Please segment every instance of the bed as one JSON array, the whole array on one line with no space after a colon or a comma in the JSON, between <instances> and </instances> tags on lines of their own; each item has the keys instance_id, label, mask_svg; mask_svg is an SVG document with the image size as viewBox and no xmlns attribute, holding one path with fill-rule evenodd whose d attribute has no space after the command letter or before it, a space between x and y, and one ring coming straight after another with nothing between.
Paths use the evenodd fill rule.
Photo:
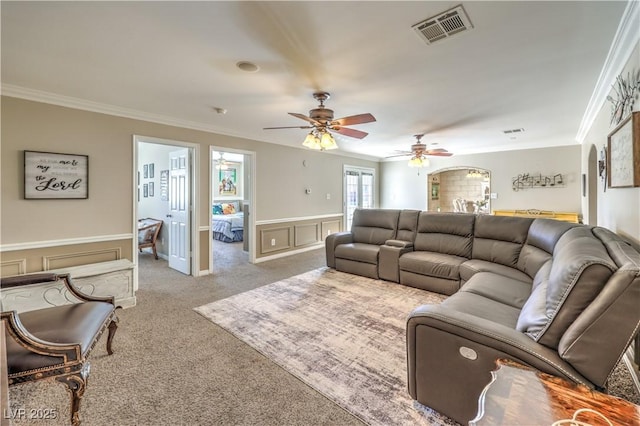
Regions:
<instances>
[{"instance_id":1,"label":"bed","mask_svg":"<svg viewBox=\"0 0 640 426\"><path fill-rule=\"evenodd\" d=\"M218 204L213 204L212 213L213 211L211 229L212 229L213 239L228 243L235 242L239 242L243 241L244 213L236 210L234 203L222 203Z\"/></svg>"}]
</instances>

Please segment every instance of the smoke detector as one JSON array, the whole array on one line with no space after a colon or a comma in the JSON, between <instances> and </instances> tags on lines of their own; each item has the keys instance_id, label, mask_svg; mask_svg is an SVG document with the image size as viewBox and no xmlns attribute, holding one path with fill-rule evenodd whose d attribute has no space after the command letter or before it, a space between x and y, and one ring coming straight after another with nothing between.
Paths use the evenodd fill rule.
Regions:
<instances>
[{"instance_id":1,"label":"smoke detector","mask_svg":"<svg viewBox=\"0 0 640 426\"><path fill-rule=\"evenodd\" d=\"M461 4L460 5L422 21L412 26L414 30L428 45L468 30L473 29L473 25Z\"/></svg>"}]
</instances>

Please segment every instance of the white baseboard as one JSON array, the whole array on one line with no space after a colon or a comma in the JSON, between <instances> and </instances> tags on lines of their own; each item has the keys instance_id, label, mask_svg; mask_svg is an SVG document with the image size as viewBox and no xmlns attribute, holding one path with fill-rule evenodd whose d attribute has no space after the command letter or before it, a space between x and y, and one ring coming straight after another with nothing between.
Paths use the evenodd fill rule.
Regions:
<instances>
[{"instance_id":1,"label":"white baseboard","mask_svg":"<svg viewBox=\"0 0 640 426\"><path fill-rule=\"evenodd\" d=\"M280 258L286 257L297 254L313 250L319 249L324 247L324 243L320 244L317 244L307 247L295 250L289 251L268 256L256 258L255 263L259 263Z\"/></svg>"}]
</instances>

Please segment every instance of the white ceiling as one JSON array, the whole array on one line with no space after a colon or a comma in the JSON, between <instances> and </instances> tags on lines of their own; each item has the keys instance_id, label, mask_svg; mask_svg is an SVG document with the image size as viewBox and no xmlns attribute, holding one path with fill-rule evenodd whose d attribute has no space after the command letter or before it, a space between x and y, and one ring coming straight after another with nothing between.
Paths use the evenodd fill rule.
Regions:
<instances>
[{"instance_id":1,"label":"white ceiling","mask_svg":"<svg viewBox=\"0 0 640 426\"><path fill-rule=\"evenodd\" d=\"M302 129L262 130L272 126L301 126L307 123L286 113L305 113L318 105L311 93L322 89L332 94L326 105L334 110L336 118L370 111L378 122L351 127L370 133L365 139L337 138L342 151L383 158L410 147L415 133L427 133L423 141L436 144L457 154L575 144L579 127L627 3L606 1L530 2L520 1L462 2L474 29L429 46L411 29L414 24L460 4L456 2L414 1L252 2L2 2L1 57L3 92L9 94L27 90L54 100L60 95L151 118L267 142L299 146L306 134ZM249 74L235 67L238 61L252 61L261 69ZM502 131L522 127L526 131L513 140ZM226 114L215 113L215 107L228 110Z\"/></svg>"}]
</instances>

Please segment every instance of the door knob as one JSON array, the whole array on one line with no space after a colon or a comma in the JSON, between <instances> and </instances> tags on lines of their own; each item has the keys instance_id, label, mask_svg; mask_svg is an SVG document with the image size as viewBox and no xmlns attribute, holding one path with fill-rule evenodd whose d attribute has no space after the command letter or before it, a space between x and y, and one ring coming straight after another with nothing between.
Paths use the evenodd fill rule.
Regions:
<instances>
[{"instance_id":1,"label":"door knob","mask_svg":"<svg viewBox=\"0 0 640 426\"><path fill-rule=\"evenodd\" d=\"M173 216L170 214L166 214L167 219L168 218L171 218Z\"/></svg>"}]
</instances>

